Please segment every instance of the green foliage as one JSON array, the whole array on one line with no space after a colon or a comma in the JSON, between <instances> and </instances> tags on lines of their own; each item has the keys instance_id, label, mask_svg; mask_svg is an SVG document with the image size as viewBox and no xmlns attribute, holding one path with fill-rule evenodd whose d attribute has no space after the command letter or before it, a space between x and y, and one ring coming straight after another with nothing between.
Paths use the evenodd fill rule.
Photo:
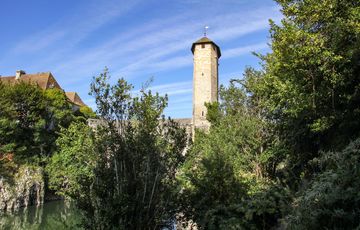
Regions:
<instances>
[{"instance_id":1,"label":"green foliage","mask_svg":"<svg viewBox=\"0 0 360 230\"><path fill-rule=\"evenodd\" d=\"M183 153L187 142L185 132L170 120L165 120L162 114L167 104L167 98L143 89L138 97L130 96L132 86L122 79L110 86L108 69L93 80L90 94L95 97L99 124L94 132L81 123L75 123L67 129L61 129L60 137L56 142L59 149L52 158L48 167L51 187L63 195L74 199L87 218L87 227L98 229L147 229L168 226L177 213L181 212L186 219L195 221L200 229L349 229L360 228L359 173L360 139L343 148L360 135L360 2L356 0L277 0L284 15L280 25L270 22L271 54L257 55L262 61L262 70L246 69L243 80L231 80L229 87L220 86L220 103L205 104L208 109L207 118L212 124L209 133L197 131L195 141L188 151L185 159ZM47 155L55 148L53 144L60 126L67 126L72 119L69 106L63 93L58 91L42 91L38 88L21 83L14 86L5 86L0 83L0 153L15 153L16 159ZM78 112L87 118L95 115L85 106ZM0 159L0 168L4 165Z\"/></svg>"},{"instance_id":2,"label":"green foliage","mask_svg":"<svg viewBox=\"0 0 360 230\"><path fill-rule=\"evenodd\" d=\"M207 111L206 118L209 122L213 124L217 123L220 119L221 118L221 114L219 108L219 104L218 102L214 102L212 103L205 103L206 108L207 106Z\"/></svg>"},{"instance_id":3,"label":"green foliage","mask_svg":"<svg viewBox=\"0 0 360 230\"><path fill-rule=\"evenodd\" d=\"M90 107L86 106L81 106L79 110L79 111L83 117L88 118L96 118L96 114Z\"/></svg>"},{"instance_id":4,"label":"green foliage","mask_svg":"<svg viewBox=\"0 0 360 230\"><path fill-rule=\"evenodd\" d=\"M319 150L341 149L352 139L359 135L360 125L359 121L360 115L358 107L360 100L359 88L360 84L359 76L360 72L360 3L356 0L336 0L316 1L278 0L285 17L280 26L271 21L271 43L272 53L261 57L264 62L264 82L260 88L260 92L267 99L264 104L268 113L268 118L275 122L282 141L290 151L288 168L294 176L288 181L298 181L301 174L306 178L310 178L313 172L308 162L319 155Z\"/></svg>"},{"instance_id":5,"label":"green foliage","mask_svg":"<svg viewBox=\"0 0 360 230\"><path fill-rule=\"evenodd\" d=\"M186 140L184 132L173 123L164 119L162 113L167 104L167 98L142 90L139 97L132 97L129 92L133 87L121 79L114 85L108 84L108 70L95 78L91 86L91 94L95 97L101 124L97 128L94 136L83 134L84 130L63 130L61 149L52 161L72 173L59 173L54 166L55 188L64 189L66 184L88 218L89 226L94 228L145 229L163 226L180 210L187 219L195 220L200 229L267 229L279 227L279 219L283 220L284 228L297 229L346 228L359 228L359 202L358 160L359 139L341 152L335 152L360 135L360 90L360 2L356 0L277 0L285 17L279 26L271 21L271 53L259 56L263 62L262 71L247 68L243 80L232 80L228 88L220 87L220 103L207 104L207 118L212 124L209 133L197 132L195 141L189 150L182 168L178 171L184 160L182 153L185 147ZM84 172L74 173L80 161L72 160L77 150L81 161L87 152L95 153L89 159L97 162L89 168L83 168ZM84 147L76 141L82 138L89 140L88 147ZM177 203L180 192L183 204ZM13 148L17 145L9 145L2 148ZM81 179L83 173L86 179Z\"/></svg>"},{"instance_id":6,"label":"green foliage","mask_svg":"<svg viewBox=\"0 0 360 230\"><path fill-rule=\"evenodd\" d=\"M115 85L110 85L108 72L106 68L103 73L94 78L91 88L91 93L95 98L98 111L99 123L93 136L85 126L70 126L69 129L63 131L58 142L60 149L58 153L53 156L49 171L52 176L51 185L66 196L75 199L76 204L85 215L86 219L84 223L87 228L102 229L139 229L160 228L164 226L171 227L171 222L178 210L178 194L180 190L179 182L175 178L176 173L184 158L183 152L186 145L187 137L184 130L171 120L165 120L162 115L167 103L167 98L143 89L138 97L133 97L129 94L132 87L124 79L119 79ZM84 165L84 161L89 163Z\"/></svg>"},{"instance_id":7,"label":"green foliage","mask_svg":"<svg viewBox=\"0 0 360 230\"><path fill-rule=\"evenodd\" d=\"M358 195L357 168L354 162L358 162L356 143L341 153L327 152L341 149L360 134L359 111L360 96L359 91L360 81L358 77L360 73L360 1L334 0L318 1L278 0L284 16L280 26L271 21L271 53L263 56L259 55L263 62L263 72L258 78L251 74L253 78L244 85L248 95L258 97L253 105L270 126L270 139L273 144L270 157L279 163L273 175L291 187L294 193L298 193L293 205L293 212L287 217L284 228L295 229L325 229L340 228L350 229L358 227ZM321 164L314 164L323 150Z\"/></svg>"},{"instance_id":8,"label":"green foliage","mask_svg":"<svg viewBox=\"0 0 360 230\"><path fill-rule=\"evenodd\" d=\"M0 118L1 126L0 135L1 151L2 153L15 152L19 155L24 154L29 154L30 156L33 147L38 141L39 134L43 131L40 127L45 125L45 110L44 97L40 89L34 86L29 86L23 83L14 86L2 85L0 92L0 107Z\"/></svg>"},{"instance_id":9,"label":"green foliage","mask_svg":"<svg viewBox=\"0 0 360 230\"><path fill-rule=\"evenodd\" d=\"M285 219L286 226L291 229L358 229L360 226L360 221L359 217L360 213L360 178L359 180L360 170L359 166L360 158L360 138L353 142L341 152L335 152L323 153L320 159L313 162L322 170L315 178L307 189L300 194L293 204L294 208L291 214Z\"/></svg>"},{"instance_id":10,"label":"green foliage","mask_svg":"<svg viewBox=\"0 0 360 230\"><path fill-rule=\"evenodd\" d=\"M46 168L49 175L49 188L55 190L60 195L67 197L74 198L80 197L84 194L87 194L83 191L90 191L88 186L94 178L94 173L93 171L96 165L97 160L97 156L95 152L95 138L90 127L83 123L77 122L73 122L67 129L63 128L61 130L60 135L56 142L59 150L52 157Z\"/></svg>"},{"instance_id":11,"label":"green foliage","mask_svg":"<svg viewBox=\"0 0 360 230\"><path fill-rule=\"evenodd\" d=\"M220 90L221 102L207 105L210 114L208 118L213 123L208 134L196 133L195 142L187 154L187 159L181 171L180 178L184 187L184 212L186 217L195 221L201 229L267 229L276 225L279 217L288 197L286 190L271 180L281 156L273 155L276 144L275 138L271 134L271 125L265 121L262 115L262 111L259 105L261 98L256 92L251 94L247 92L253 84L256 78L260 78L261 73L248 69L243 81L232 80L228 89L222 86Z\"/></svg>"},{"instance_id":12,"label":"green foliage","mask_svg":"<svg viewBox=\"0 0 360 230\"><path fill-rule=\"evenodd\" d=\"M72 113L71 106L68 102L67 98L63 91L58 89L48 89L43 92L45 93L44 94L46 99L46 107L48 115L48 119L53 127L59 128L59 126L67 127L71 122L73 119Z\"/></svg>"},{"instance_id":13,"label":"green foliage","mask_svg":"<svg viewBox=\"0 0 360 230\"><path fill-rule=\"evenodd\" d=\"M288 205L286 200L289 196L287 192L279 186L275 185L271 185L260 190L229 205L219 205L211 209L206 213L205 220L206 225L201 228L208 229L270 229L278 227L277 221L282 215L281 210L286 210Z\"/></svg>"},{"instance_id":14,"label":"green foliage","mask_svg":"<svg viewBox=\"0 0 360 230\"><path fill-rule=\"evenodd\" d=\"M35 85L20 82L13 85L0 84L0 153L14 153L16 161L36 161L41 157L45 157L51 154L55 147L54 143L56 139L58 130L60 125L68 125L72 119L71 107L67 102L65 94L61 91L55 89L44 91Z\"/></svg>"}]
</instances>

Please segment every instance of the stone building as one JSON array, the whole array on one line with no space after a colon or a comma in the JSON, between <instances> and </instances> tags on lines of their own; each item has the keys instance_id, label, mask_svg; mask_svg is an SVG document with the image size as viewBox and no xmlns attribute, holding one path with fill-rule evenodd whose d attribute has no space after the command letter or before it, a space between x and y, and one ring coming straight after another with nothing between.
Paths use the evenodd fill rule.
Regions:
<instances>
[{"instance_id":1,"label":"stone building","mask_svg":"<svg viewBox=\"0 0 360 230\"><path fill-rule=\"evenodd\" d=\"M216 102L218 101L218 59L220 58L221 54L220 48L212 41L206 37L204 37L194 43L193 44L191 50L194 56L193 83L193 104L192 123L193 129L196 128L207 130L210 125L206 118L207 111L205 103Z\"/></svg>"},{"instance_id":2,"label":"stone building","mask_svg":"<svg viewBox=\"0 0 360 230\"><path fill-rule=\"evenodd\" d=\"M71 103L73 107L73 110L76 110L83 106L87 105L84 103L76 92L65 92L58 83L55 78L52 74L51 72L45 72L33 74L27 74L25 71L21 70L16 71L16 72L15 76L0 76L0 81L6 84L16 84L16 83L21 81L26 83L38 85L41 89L45 90L54 88L59 89L64 91L68 99Z\"/></svg>"},{"instance_id":3,"label":"stone building","mask_svg":"<svg viewBox=\"0 0 360 230\"><path fill-rule=\"evenodd\" d=\"M206 119L207 111L205 104L206 103L218 102L218 61L221 55L220 49L213 41L206 37L203 37L192 44L191 50L193 54L193 103L192 118L173 119L180 124L180 126L185 128L189 134L193 136L195 129L200 129L208 131L210 124Z\"/></svg>"},{"instance_id":4,"label":"stone building","mask_svg":"<svg viewBox=\"0 0 360 230\"><path fill-rule=\"evenodd\" d=\"M185 128L186 132L191 136L194 137L195 129L200 129L208 131L211 124L206 120L207 110L205 103L218 102L218 59L220 58L221 54L220 48L212 41L208 37L203 37L192 44L191 50L193 54L194 69L193 70L193 105L192 118L182 118L174 119L179 125L180 127ZM102 122L95 119L89 119L88 124L94 128Z\"/></svg>"}]
</instances>

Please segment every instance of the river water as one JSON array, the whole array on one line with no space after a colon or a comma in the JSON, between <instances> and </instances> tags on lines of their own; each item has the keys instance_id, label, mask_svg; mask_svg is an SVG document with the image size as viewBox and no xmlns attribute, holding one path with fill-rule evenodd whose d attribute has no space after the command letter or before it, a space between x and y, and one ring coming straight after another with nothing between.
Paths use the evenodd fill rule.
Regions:
<instances>
[{"instance_id":1,"label":"river water","mask_svg":"<svg viewBox=\"0 0 360 230\"><path fill-rule=\"evenodd\" d=\"M70 202L62 201L53 201L44 204L38 207L32 206L23 209L15 213L10 213L0 214L0 230L65 230L69 229L74 230L84 230L80 226L81 222L81 218L79 212ZM174 222L174 229L176 229L176 226ZM163 228L163 230L168 230L168 228Z\"/></svg>"},{"instance_id":2,"label":"river water","mask_svg":"<svg viewBox=\"0 0 360 230\"><path fill-rule=\"evenodd\" d=\"M54 201L43 204L44 205L37 207L34 206L23 209L15 213L9 214L0 214L0 229L3 230L38 230L36 229L46 230L81 229L79 225L81 221L79 213L71 203L64 201Z\"/></svg>"}]
</instances>

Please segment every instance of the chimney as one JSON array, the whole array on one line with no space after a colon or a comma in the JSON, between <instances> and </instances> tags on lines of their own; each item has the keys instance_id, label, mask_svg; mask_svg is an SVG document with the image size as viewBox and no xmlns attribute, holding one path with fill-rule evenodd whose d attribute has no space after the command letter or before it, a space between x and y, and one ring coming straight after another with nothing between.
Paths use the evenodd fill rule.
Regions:
<instances>
[{"instance_id":1,"label":"chimney","mask_svg":"<svg viewBox=\"0 0 360 230\"><path fill-rule=\"evenodd\" d=\"M25 71L21 70L17 70L16 73L16 78L15 76L16 80L20 79L22 75L26 74Z\"/></svg>"}]
</instances>

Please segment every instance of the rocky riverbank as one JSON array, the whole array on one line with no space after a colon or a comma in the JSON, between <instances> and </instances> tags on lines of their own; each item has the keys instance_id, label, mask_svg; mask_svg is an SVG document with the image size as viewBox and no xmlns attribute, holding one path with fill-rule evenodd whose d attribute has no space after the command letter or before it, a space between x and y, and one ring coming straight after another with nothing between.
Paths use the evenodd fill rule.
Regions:
<instances>
[{"instance_id":1,"label":"rocky riverbank","mask_svg":"<svg viewBox=\"0 0 360 230\"><path fill-rule=\"evenodd\" d=\"M43 204L44 200L44 191L45 187L44 178L44 174L43 169L39 167L27 166L21 166L15 174L11 177L5 177L0 174L0 211L4 212L9 212L16 211L23 207L27 207L33 205L39 205Z\"/></svg>"}]
</instances>

